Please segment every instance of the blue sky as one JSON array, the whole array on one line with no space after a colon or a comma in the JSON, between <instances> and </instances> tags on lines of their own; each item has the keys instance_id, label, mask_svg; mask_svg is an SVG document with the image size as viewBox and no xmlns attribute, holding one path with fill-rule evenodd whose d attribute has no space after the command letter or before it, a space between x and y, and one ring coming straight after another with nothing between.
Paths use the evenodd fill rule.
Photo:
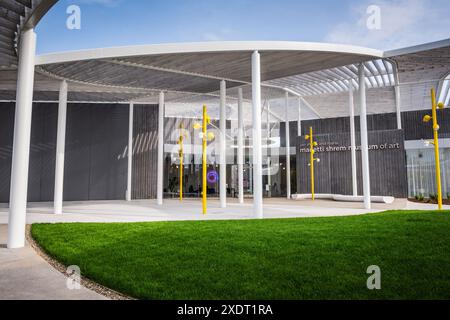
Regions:
<instances>
[{"instance_id":1,"label":"blue sky","mask_svg":"<svg viewBox=\"0 0 450 320\"><path fill-rule=\"evenodd\" d=\"M316 0L312 1L296 0L60 0L43 19L37 28L38 36L38 53L130 45L178 42L242 40L278 40L328 42L349 44L382 49L391 49L450 38L450 0ZM81 8L81 30L70 30L66 28L67 7L74 4ZM369 30L366 26L367 14L366 10L369 5L378 5L381 10L381 30Z\"/></svg>"}]
</instances>

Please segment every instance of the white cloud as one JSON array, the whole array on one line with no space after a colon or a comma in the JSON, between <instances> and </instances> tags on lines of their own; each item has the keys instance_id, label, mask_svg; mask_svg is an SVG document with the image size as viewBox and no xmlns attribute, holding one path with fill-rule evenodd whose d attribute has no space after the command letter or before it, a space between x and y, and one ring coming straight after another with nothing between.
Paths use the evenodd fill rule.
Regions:
<instances>
[{"instance_id":1,"label":"white cloud","mask_svg":"<svg viewBox=\"0 0 450 320\"><path fill-rule=\"evenodd\" d=\"M325 39L328 42L340 43L356 45L387 50L440 40L450 37L450 3L447 1L436 0L432 1L426 0L395 0L391 1L385 0L363 0L365 1L351 8L354 22L346 22L338 25L328 33ZM368 16L366 12L368 5L378 5L381 9L381 30L369 30L366 25Z\"/></svg>"}]
</instances>

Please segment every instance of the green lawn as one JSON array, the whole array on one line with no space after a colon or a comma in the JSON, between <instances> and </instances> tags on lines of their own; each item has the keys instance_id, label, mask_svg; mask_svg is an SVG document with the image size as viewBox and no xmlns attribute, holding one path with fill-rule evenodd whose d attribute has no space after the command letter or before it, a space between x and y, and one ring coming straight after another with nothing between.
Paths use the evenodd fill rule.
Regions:
<instances>
[{"instance_id":1,"label":"green lawn","mask_svg":"<svg viewBox=\"0 0 450 320\"><path fill-rule=\"evenodd\" d=\"M450 299L450 212L391 211L385 213L348 217L238 221L170 222L119 224L37 224L32 226L32 235L48 253L66 265L79 265L83 275L113 289L137 298L150 299L432 299ZM382 289L378 291L369 291L366 286L367 276L366 271L369 265L379 265L382 273Z\"/></svg>"}]
</instances>

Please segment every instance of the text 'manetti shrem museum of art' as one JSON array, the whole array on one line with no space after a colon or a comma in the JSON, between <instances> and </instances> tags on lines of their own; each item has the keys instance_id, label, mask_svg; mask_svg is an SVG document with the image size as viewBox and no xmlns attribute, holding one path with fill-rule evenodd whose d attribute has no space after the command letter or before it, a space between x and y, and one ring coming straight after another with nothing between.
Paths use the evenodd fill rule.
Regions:
<instances>
[{"instance_id":1,"label":"text 'manetti shrem museum of art'","mask_svg":"<svg viewBox=\"0 0 450 320\"><path fill-rule=\"evenodd\" d=\"M226 208L228 198L252 198L254 218L264 218L264 197L299 197L310 194L309 145L305 138L313 127L316 142L315 191L318 195L340 195L352 201L361 201L366 209L383 197L407 198L436 193L434 151L423 142L433 137L432 128L421 120L431 109L431 89L435 88L438 101L448 106L450 98L450 39L387 52L365 48L334 44L293 42L220 42L144 45L36 55L35 26L56 1L26 1L2 0L0 7L0 203L10 204L8 247L17 248L24 245L27 202L54 202L54 214L63 213L63 201L155 199L162 207L166 198L177 197L179 192L179 137L183 135L183 189L186 197L200 198L202 181L202 137L194 125L202 120L202 106L207 106L215 139L208 144L208 196L220 198L220 206ZM450 125L442 125L440 132L443 195L450 193ZM437 110L440 124L450 123L450 109Z\"/></svg>"}]
</instances>

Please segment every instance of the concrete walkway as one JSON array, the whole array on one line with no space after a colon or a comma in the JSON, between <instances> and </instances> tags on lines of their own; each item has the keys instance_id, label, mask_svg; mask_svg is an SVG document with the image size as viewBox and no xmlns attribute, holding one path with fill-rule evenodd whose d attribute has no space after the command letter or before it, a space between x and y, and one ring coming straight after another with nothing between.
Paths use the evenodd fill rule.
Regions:
<instances>
[{"instance_id":1,"label":"concrete walkway","mask_svg":"<svg viewBox=\"0 0 450 320\"><path fill-rule=\"evenodd\" d=\"M227 209L221 209L218 200L208 200L208 215L202 216L201 201L196 199L186 199L182 204L177 200L165 200L164 206L158 206L155 201L102 201L80 202L65 202L62 215L53 215L53 203L32 203L28 205L27 223L88 222L133 222L156 221L194 220L217 220L240 219L253 219L252 200L248 199L244 204L240 204L234 199L229 199ZM322 217L335 216L356 215L393 209L405 209L408 205L406 200L397 200L392 204L374 204L372 210L364 210L361 203L346 203L318 200L314 202L310 201L289 201L285 199L264 199L264 218ZM4 205L0 210L0 224L7 224L8 216L8 208Z\"/></svg>"},{"instance_id":2,"label":"concrete walkway","mask_svg":"<svg viewBox=\"0 0 450 320\"><path fill-rule=\"evenodd\" d=\"M7 225L0 225L0 300L103 300L107 298L85 288L78 290L69 290L66 285L66 277L58 271L52 267L42 258L28 245L22 249L12 250L6 249L7 229Z\"/></svg>"}]
</instances>

